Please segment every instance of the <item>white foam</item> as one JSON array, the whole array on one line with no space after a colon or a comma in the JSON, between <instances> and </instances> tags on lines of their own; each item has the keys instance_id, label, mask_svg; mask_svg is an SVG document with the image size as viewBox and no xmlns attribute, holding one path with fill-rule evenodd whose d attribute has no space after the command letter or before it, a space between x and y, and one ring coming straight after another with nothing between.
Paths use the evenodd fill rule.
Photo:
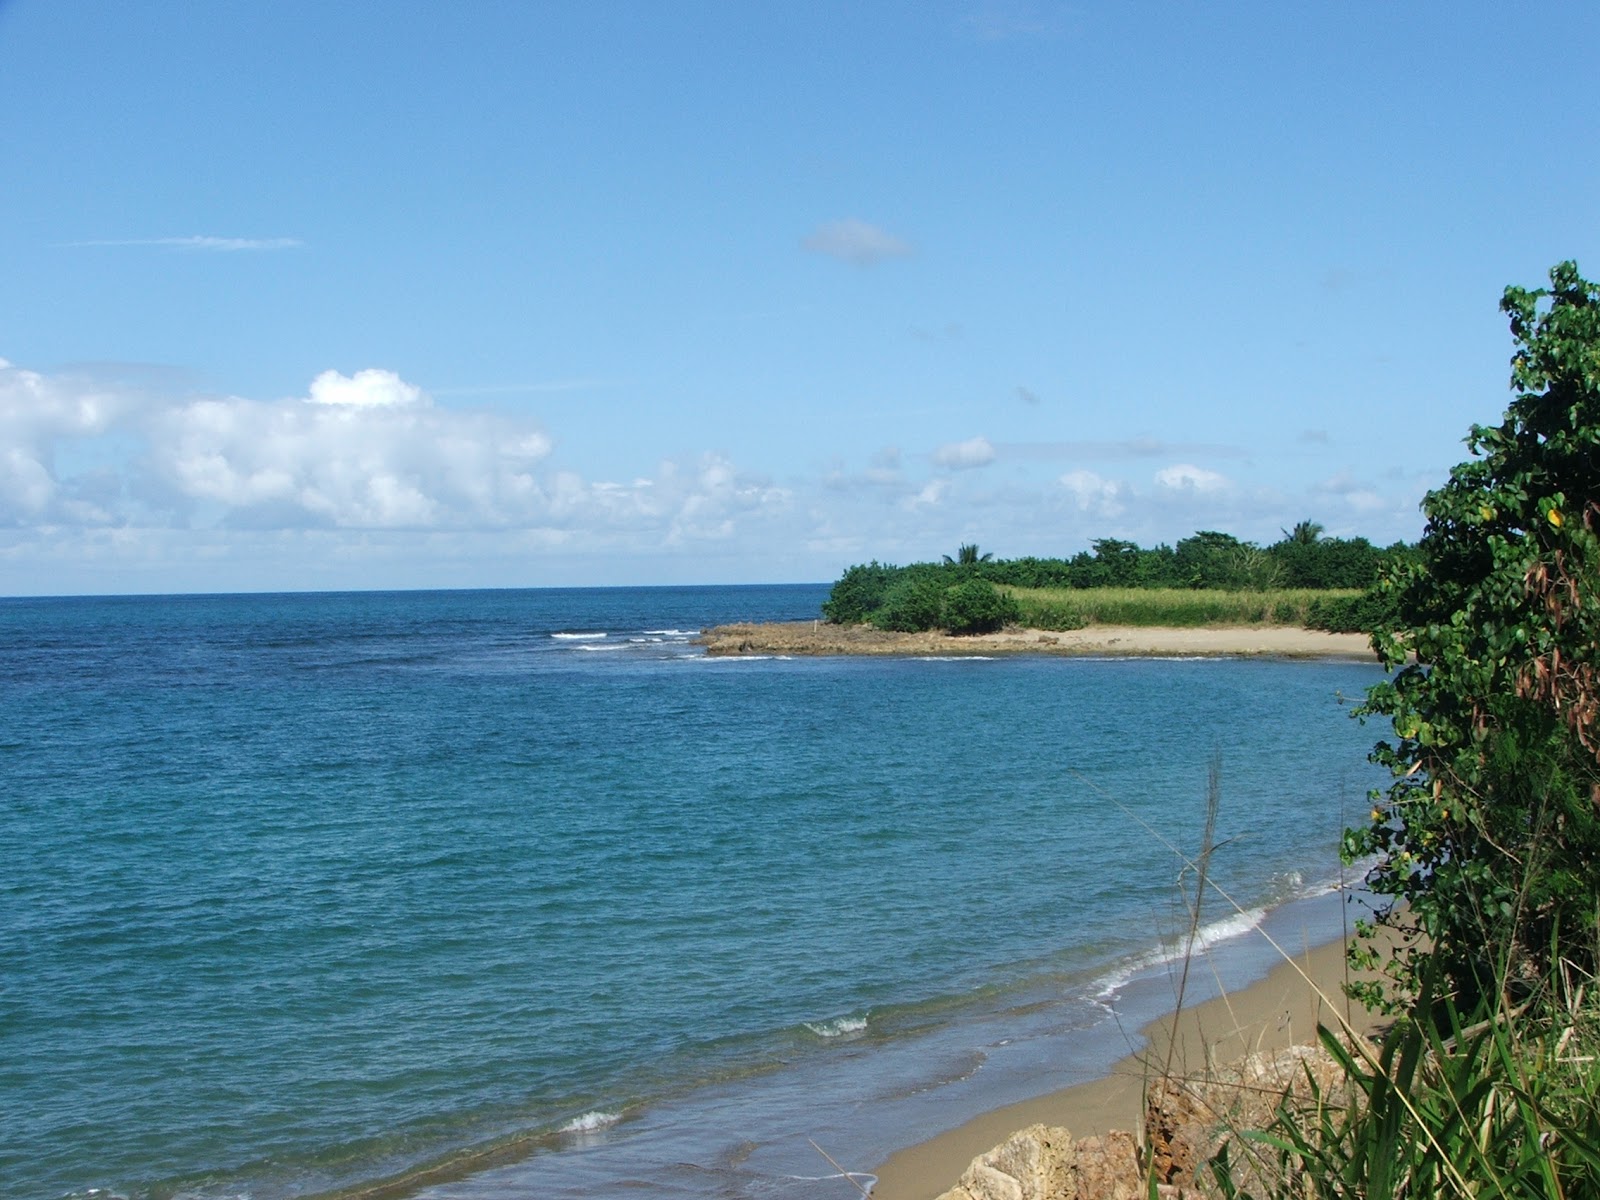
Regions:
<instances>
[{"instance_id":1,"label":"white foam","mask_svg":"<svg viewBox=\"0 0 1600 1200\"><path fill-rule=\"evenodd\" d=\"M868 1017L842 1017L818 1023L804 1022L805 1027L818 1037L829 1039L857 1034L865 1031L868 1026Z\"/></svg>"},{"instance_id":2,"label":"white foam","mask_svg":"<svg viewBox=\"0 0 1600 1200\"><path fill-rule=\"evenodd\" d=\"M606 639L609 635L604 632L552 632L549 637L558 640L583 641Z\"/></svg>"},{"instance_id":3,"label":"white foam","mask_svg":"<svg viewBox=\"0 0 1600 1200\"><path fill-rule=\"evenodd\" d=\"M1242 911L1203 926L1191 937L1186 934L1168 943L1136 956L1102 978L1094 999L1102 1002L1111 997L1140 972L1149 968L1180 960L1188 954L1206 951L1222 942L1251 932L1258 928L1267 910L1259 907Z\"/></svg>"},{"instance_id":4,"label":"white foam","mask_svg":"<svg viewBox=\"0 0 1600 1200\"><path fill-rule=\"evenodd\" d=\"M560 1133L588 1133L611 1127L621 1120L621 1114L598 1110L594 1110L575 1118L560 1128Z\"/></svg>"},{"instance_id":5,"label":"white foam","mask_svg":"<svg viewBox=\"0 0 1600 1200\"><path fill-rule=\"evenodd\" d=\"M916 656L916 661L936 662L996 661L994 656L978 655L953 655L939 656L929 655L927 656Z\"/></svg>"},{"instance_id":6,"label":"white foam","mask_svg":"<svg viewBox=\"0 0 1600 1200\"><path fill-rule=\"evenodd\" d=\"M679 638L687 638L697 636L697 631L690 631L675 629L645 629L640 632L648 635Z\"/></svg>"},{"instance_id":7,"label":"white foam","mask_svg":"<svg viewBox=\"0 0 1600 1200\"><path fill-rule=\"evenodd\" d=\"M591 652L604 651L620 651L626 649L626 645L622 643L601 644L596 642L583 642L574 646L574 650Z\"/></svg>"}]
</instances>

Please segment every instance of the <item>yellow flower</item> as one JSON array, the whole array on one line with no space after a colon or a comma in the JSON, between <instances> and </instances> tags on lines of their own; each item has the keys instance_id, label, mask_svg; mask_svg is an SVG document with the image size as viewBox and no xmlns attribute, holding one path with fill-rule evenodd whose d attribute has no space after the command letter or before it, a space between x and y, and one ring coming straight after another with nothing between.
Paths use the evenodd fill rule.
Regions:
<instances>
[{"instance_id":1,"label":"yellow flower","mask_svg":"<svg viewBox=\"0 0 1600 1200\"><path fill-rule=\"evenodd\" d=\"M1382 819L1382 815L1381 811L1378 807L1374 807L1371 811L1371 820L1376 823Z\"/></svg>"},{"instance_id":2,"label":"yellow flower","mask_svg":"<svg viewBox=\"0 0 1600 1200\"><path fill-rule=\"evenodd\" d=\"M1480 507L1480 512L1483 520L1488 521L1493 519L1495 515L1495 510L1489 506L1485 505Z\"/></svg>"},{"instance_id":3,"label":"yellow flower","mask_svg":"<svg viewBox=\"0 0 1600 1200\"><path fill-rule=\"evenodd\" d=\"M1551 525L1556 528L1561 528L1564 523L1564 518L1559 509L1553 508L1548 512L1548 519Z\"/></svg>"}]
</instances>

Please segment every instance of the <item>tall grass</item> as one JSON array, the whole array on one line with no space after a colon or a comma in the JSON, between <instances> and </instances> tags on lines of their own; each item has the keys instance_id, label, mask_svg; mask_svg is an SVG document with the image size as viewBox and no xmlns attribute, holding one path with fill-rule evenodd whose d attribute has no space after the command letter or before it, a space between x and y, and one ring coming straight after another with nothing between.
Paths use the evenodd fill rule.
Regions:
<instances>
[{"instance_id":1,"label":"tall grass","mask_svg":"<svg viewBox=\"0 0 1600 1200\"><path fill-rule=\"evenodd\" d=\"M1340 1067L1336 1087L1324 1087L1307 1071L1307 1085L1284 1096L1274 1119L1263 1130L1235 1132L1209 1163L1217 1194L1227 1200L1399 1200L1410 1197L1493 1197L1559 1200L1600 1196L1600 1080L1596 1007L1578 991L1579 1004L1561 1016L1532 1018L1502 1013L1468 1026L1449 1001L1424 1006L1390 1029L1375 1052L1322 1031L1322 1043Z\"/></svg>"},{"instance_id":2,"label":"tall grass","mask_svg":"<svg viewBox=\"0 0 1600 1200\"><path fill-rule=\"evenodd\" d=\"M1072 589L1010 588L1021 610L1021 625L1046 630L1073 630L1093 624L1180 627L1268 624L1304 626L1313 601L1359 596L1359 590L1278 589L1261 591L1226 591L1203 589L1150 589L1116 588Z\"/></svg>"}]
</instances>

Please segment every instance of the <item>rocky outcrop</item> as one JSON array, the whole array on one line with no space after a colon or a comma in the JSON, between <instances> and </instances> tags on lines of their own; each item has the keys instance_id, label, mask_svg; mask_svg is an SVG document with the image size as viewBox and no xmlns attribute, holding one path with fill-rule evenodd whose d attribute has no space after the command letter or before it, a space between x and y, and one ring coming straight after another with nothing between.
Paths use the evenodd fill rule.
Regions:
<instances>
[{"instance_id":1,"label":"rocky outcrop","mask_svg":"<svg viewBox=\"0 0 1600 1200\"><path fill-rule=\"evenodd\" d=\"M974 1159L956 1185L938 1200L1137 1200L1148 1195L1148 1180L1153 1177L1159 1197L1172 1200L1208 1195L1207 1163L1233 1131L1265 1127L1285 1095L1304 1094L1311 1079L1324 1100L1339 1101L1341 1073L1332 1057L1319 1047L1295 1046L1275 1053L1253 1055L1225 1071L1200 1080L1153 1081L1148 1090L1143 1146L1132 1133L1118 1131L1099 1137L1075 1139L1066 1128L1037 1124L1014 1134L1002 1144ZM1246 1155L1235 1163L1235 1170L1252 1171ZM1254 1184L1235 1175L1235 1183Z\"/></svg>"},{"instance_id":2,"label":"rocky outcrop","mask_svg":"<svg viewBox=\"0 0 1600 1200\"><path fill-rule=\"evenodd\" d=\"M1136 1143L1130 1134L1120 1132L1078 1140L1064 1128L1037 1124L1014 1134L1001 1145L975 1159L955 1186L939 1200L1074 1200L1091 1197L1113 1200L1137 1200L1140 1174Z\"/></svg>"}]
</instances>

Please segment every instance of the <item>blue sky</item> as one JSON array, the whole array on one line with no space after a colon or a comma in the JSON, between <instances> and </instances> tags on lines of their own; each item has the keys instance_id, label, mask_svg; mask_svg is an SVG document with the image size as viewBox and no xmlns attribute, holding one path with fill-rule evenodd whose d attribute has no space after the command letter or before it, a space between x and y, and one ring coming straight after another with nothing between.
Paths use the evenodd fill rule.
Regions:
<instances>
[{"instance_id":1,"label":"blue sky","mask_svg":"<svg viewBox=\"0 0 1600 1200\"><path fill-rule=\"evenodd\" d=\"M1265 543L1301 518L1382 542L1419 535L1418 499L1463 457L1466 428L1504 410L1510 343L1496 303L1505 284L1535 285L1562 258L1599 272L1600 120L1584 89L1600 46L1595 5L872 3L227 3L0 0L0 256L0 594L828 580L854 561L934 558L969 540L1000 556L1072 554L1103 535L1156 544L1208 527Z\"/></svg>"}]
</instances>

